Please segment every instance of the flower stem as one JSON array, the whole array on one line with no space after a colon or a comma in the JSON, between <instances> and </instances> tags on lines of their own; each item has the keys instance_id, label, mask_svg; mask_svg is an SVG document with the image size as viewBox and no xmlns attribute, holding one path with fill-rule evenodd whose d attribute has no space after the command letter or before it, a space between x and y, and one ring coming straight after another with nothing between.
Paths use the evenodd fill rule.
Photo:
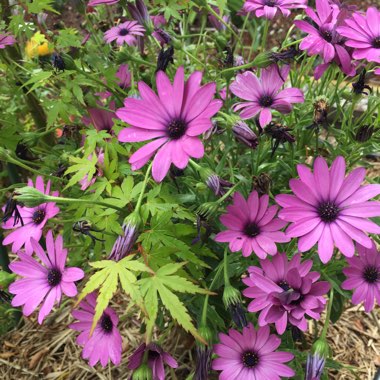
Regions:
<instances>
[{"instance_id":1,"label":"flower stem","mask_svg":"<svg viewBox=\"0 0 380 380\"><path fill-rule=\"evenodd\" d=\"M202 326L206 326L207 324L207 314L208 306L209 296L210 295L206 294L203 306L202 312L201 321L200 325Z\"/></svg>"},{"instance_id":2,"label":"flower stem","mask_svg":"<svg viewBox=\"0 0 380 380\"><path fill-rule=\"evenodd\" d=\"M266 46L267 38L269 27L269 20L267 19L265 19L264 30L262 38L261 50L264 51L265 51Z\"/></svg>"},{"instance_id":3,"label":"flower stem","mask_svg":"<svg viewBox=\"0 0 380 380\"><path fill-rule=\"evenodd\" d=\"M124 211L124 208L121 208L117 206L110 204L106 202L102 202L86 199L78 199L62 197L49 196L45 196L49 199L46 200L49 202L54 202L60 204L71 204L80 203L91 204L112 208L120 212Z\"/></svg>"},{"instance_id":4,"label":"flower stem","mask_svg":"<svg viewBox=\"0 0 380 380\"><path fill-rule=\"evenodd\" d=\"M230 286L230 282L228 274L228 249L226 246L224 253L224 279L225 287Z\"/></svg>"},{"instance_id":5,"label":"flower stem","mask_svg":"<svg viewBox=\"0 0 380 380\"><path fill-rule=\"evenodd\" d=\"M329 325L330 317L332 308L333 300L333 288L331 288L330 293L330 295L328 303L328 307L326 315L326 317L324 325L321 336L321 338L325 339Z\"/></svg>"},{"instance_id":6,"label":"flower stem","mask_svg":"<svg viewBox=\"0 0 380 380\"><path fill-rule=\"evenodd\" d=\"M148 168L145 174L145 176L142 188L134 211L139 212L144 194L151 170L152 167L152 163L151 163Z\"/></svg>"}]
</instances>

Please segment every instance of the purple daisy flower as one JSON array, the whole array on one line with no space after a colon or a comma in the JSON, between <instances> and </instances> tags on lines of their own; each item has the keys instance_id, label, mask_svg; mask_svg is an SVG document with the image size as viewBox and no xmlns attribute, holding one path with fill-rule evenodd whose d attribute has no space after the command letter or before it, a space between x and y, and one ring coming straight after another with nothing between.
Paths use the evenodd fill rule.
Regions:
<instances>
[{"instance_id":1,"label":"purple daisy flower","mask_svg":"<svg viewBox=\"0 0 380 380\"><path fill-rule=\"evenodd\" d=\"M120 142L138 142L155 139L138 150L130 157L129 161L132 166L132 170L136 170L145 165L158 149L153 162L152 171L153 177L157 182L161 182L169 170L171 163L180 169L184 169L187 165L190 157L199 158L203 157L204 149L202 142L197 136L212 128L211 117L218 112L222 105L222 101L213 99L216 89L215 83L209 83L201 87L202 73L198 71L192 73L185 83L184 76L184 68L179 66L172 85L167 75L162 71L158 72L156 78L158 96L143 82L139 82L138 86L142 99L127 98L124 102L124 107L117 110L116 115L122 120L132 126L121 131L118 136Z\"/></svg>"},{"instance_id":2,"label":"purple daisy flower","mask_svg":"<svg viewBox=\"0 0 380 380\"><path fill-rule=\"evenodd\" d=\"M84 277L84 272L79 268L73 267L69 268L65 268L67 254L67 250L63 248L63 239L60 234L54 242L52 231L49 229L46 238L47 255L38 242L32 238L31 243L37 256L41 261L43 265L30 256L22 252L18 253L20 260L10 264L10 269L15 273L23 277L10 285L9 292L16 295L12 301L12 306L16 307L23 305L23 315L28 316L43 302L38 317L38 323L41 324L46 316L50 313L55 303L59 303L63 292L67 297L75 297L77 294L77 289L74 282L80 280Z\"/></svg>"},{"instance_id":3,"label":"purple daisy flower","mask_svg":"<svg viewBox=\"0 0 380 380\"><path fill-rule=\"evenodd\" d=\"M145 31L144 27L140 25L137 21L127 21L117 26L113 27L104 34L104 40L108 43L112 42L112 41L116 40L117 45L121 46L125 43L131 46L136 45L137 41L136 36L143 36Z\"/></svg>"},{"instance_id":4,"label":"purple daisy flower","mask_svg":"<svg viewBox=\"0 0 380 380\"><path fill-rule=\"evenodd\" d=\"M119 320L117 315L113 309L109 307L106 308L96 326L91 336L90 334L91 328L95 313L96 301L96 297L95 293L90 293L85 299L80 302L79 306L81 310L73 310L71 315L79 321L69 325L69 328L81 332L76 339L77 344L83 346L82 359L89 359L89 366L95 366L99 361L103 368L107 365L109 360L115 365L119 365L121 361L122 345L122 338L117 328Z\"/></svg>"},{"instance_id":5,"label":"purple daisy flower","mask_svg":"<svg viewBox=\"0 0 380 380\"><path fill-rule=\"evenodd\" d=\"M244 296L255 299L248 306L248 311L254 313L261 311L258 322L260 326L264 326L270 323L275 323L276 329L279 334L283 334L285 332L288 322L303 331L307 330L307 324L306 315L318 321L327 301L323 296L329 291L330 287L329 283L323 281L317 282L320 277L319 272L310 272L313 264L312 260L307 260L301 263L301 257L298 253L289 262L286 253L280 253L273 257L272 262L268 259L259 261L261 268L253 266L248 268L249 274L248 278L242 280L249 287L242 292Z\"/></svg>"},{"instance_id":6,"label":"purple daisy flower","mask_svg":"<svg viewBox=\"0 0 380 380\"><path fill-rule=\"evenodd\" d=\"M290 9L302 8L306 8L307 0L247 0L244 4L242 8L243 12L255 12L256 17L263 17L267 19L273 19L279 10L286 18L291 14Z\"/></svg>"},{"instance_id":7,"label":"purple daisy flower","mask_svg":"<svg viewBox=\"0 0 380 380\"><path fill-rule=\"evenodd\" d=\"M347 278L342 284L342 288L346 290L354 290L352 299L352 303L356 305L364 301L365 312L370 312L374 307L375 297L380 306L380 253L377 249L373 241L372 246L367 248L359 244L357 244L358 255L347 259L349 266L343 269L343 272Z\"/></svg>"},{"instance_id":8,"label":"purple daisy flower","mask_svg":"<svg viewBox=\"0 0 380 380\"><path fill-rule=\"evenodd\" d=\"M276 110L283 114L290 113L292 109L292 103L304 103L304 94L299 88L287 88L280 91L288 76L290 68L288 65L281 68L274 64L262 70L260 79L253 72L249 71L237 75L235 80L230 87L232 93L237 96L248 101L235 104L233 108L236 111L244 109L240 114L241 119L249 119L254 117L260 113L259 122L262 128L272 121L271 109Z\"/></svg>"},{"instance_id":9,"label":"purple daisy flower","mask_svg":"<svg viewBox=\"0 0 380 380\"><path fill-rule=\"evenodd\" d=\"M39 241L42 235L43 229L48 220L58 214L60 210L54 202L48 202L32 208L20 206L17 207L22 220L17 220L17 224L13 215L2 226L3 229L16 229L7 235L3 241L3 245L12 244L12 252L17 253L23 246L26 254L31 255L33 252L33 248L31 242L32 237L35 241ZM28 181L28 187L34 187L42 193L50 195L50 180L47 183L45 188L42 176L37 176L35 186L30 178ZM58 191L51 192L51 195L55 196L59 195Z\"/></svg>"},{"instance_id":10,"label":"purple daisy flower","mask_svg":"<svg viewBox=\"0 0 380 380\"><path fill-rule=\"evenodd\" d=\"M316 12L308 6L305 11L311 22L300 20L296 20L294 23L299 29L308 34L302 41L300 45L300 50L307 50L309 56L316 55L320 55L323 59L323 63L317 66L314 74L316 79L319 79L333 61L339 66L346 75L354 76L356 72L350 55L344 45L344 38L336 31L342 19L342 13L338 6L329 2L328 0L316 0Z\"/></svg>"},{"instance_id":11,"label":"purple daisy flower","mask_svg":"<svg viewBox=\"0 0 380 380\"><path fill-rule=\"evenodd\" d=\"M358 12L353 13L352 18L348 19L345 19L345 25L338 28L338 32L343 36L347 38L346 45L350 47L354 48L353 58L358 59L365 59L371 62L375 62L380 63L380 12L374 7L369 7L365 16Z\"/></svg>"},{"instance_id":12,"label":"purple daisy flower","mask_svg":"<svg viewBox=\"0 0 380 380\"><path fill-rule=\"evenodd\" d=\"M91 125L98 131L104 130L111 134L112 134L112 130L114 123L113 119L116 119L115 108L115 102L111 101L109 105L110 111L104 109L96 108L90 108L86 111L88 111L89 117L85 116L81 119L86 126ZM100 101L98 105L103 105Z\"/></svg>"},{"instance_id":13,"label":"purple daisy flower","mask_svg":"<svg viewBox=\"0 0 380 380\"><path fill-rule=\"evenodd\" d=\"M172 368L177 368L178 364L176 360L168 353L163 350L159 345L155 343L151 343L147 345L144 343L138 347L138 349L129 357L128 369L135 370L141 366L144 358L144 354L147 353L147 359L149 368L152 370L152 380L164 380L165 378L164 362Z\"/></svg>"},{"instance_id":14,"label":"purple daisy flower","mask_svg":"<svg viewBox=\"0 0 380 380\"><path fill-rule=\"evenodd\" d=\"M6 46L15 44L16 42L16 38L15 40L14 36L5 34L0 34L0 49L4 49Z\"/></svg>"},{"instance_id":15,"label":"purple daisy flower","mask_svg":"<svg viewBox=\"0 0 380 380\"><path fill-rule=\"evenodd\" d=\"M249 196L247 201L238 191L234 193L232 205L227 206L227 213L221 216L220 220L229 230L218 233L215 237L215 241L220 242L229 242L229 247L232 252L241 251L244 257L250 256L253 251L259 257L263 259L268 255L275 255L277 252L276 242L284 243L290 240L281 230L287 223L275 217L278 209L276 205L268 207L269 199L268 195L264 195L259 197L257 192L253 191Z\"/></svg>"},{"instance_id":16,"label":"purple daisy flower","mask_svg":"<svg viewBox=\"0 0 380 380\"><path fill-rule=\"evenodd\" d=\"M261 327L256 330L250 322L247 327L244 327L242 333L230 328L228 335L220 332L219 337L220 343L214 345L214 352L220 357L212 361L212 369L222 371L219 377L220 380L245 380L252 379L279 380L280 376L287 377L291 377L296 374L292 369L283 363L291 361L295 356L289 352L275 351L281 345L281 340L278 336L271 334L268 326Z\"/></svg>"},{"instance_id":17,"label":"purple daisy flower","mask_svg":"<svg viewBox=\"0 0 380 380\"><path fill-rule=\"evenodd\" d=\"M116 76L118 79L118 86L124 90L129 87L130 87L131 83L131 71L130 73L129 68L128 64L123 64L121 65L120 65L118 70L116 74Z\"/></svg>"},{"instance_id":18,"label":"purple daisy flower","mask_svg":"<svg viewBox=\"0 0 380 380\"><path fill-rule=\"evenodd\" d=\"M300 179L291 179L289 184L295 195L281 194L276 196L276 200L283 208L279 213L279 218L293 223L287 228L286 235L290 238L299 237L298 248L301 252L307 252L318 242L318 253L322 263L327 263L333 255L334 245L347 257L352 257L355 251L353 240L368 248L372 247L372 241L364 232L380 234L380 227L367 218L380 216L380 202L373 201L369 203L370 199L380 194L380 184L360 185L365 177L365 168L356 168L345 178L346 163L343 157L339 156L334 160L330 170L324 158L318 157L314 163L314 175L306 165L297 165L297 169Z\"/></svg>"}]
</instances>

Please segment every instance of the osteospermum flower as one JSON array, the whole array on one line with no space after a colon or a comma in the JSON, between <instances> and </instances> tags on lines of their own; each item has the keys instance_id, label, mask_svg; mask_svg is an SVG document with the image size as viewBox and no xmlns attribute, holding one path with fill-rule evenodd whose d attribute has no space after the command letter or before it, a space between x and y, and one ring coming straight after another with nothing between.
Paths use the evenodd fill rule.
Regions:
<instances>
[{"instance_id":1,"label":"osteospermum flower","mask_svg":"<svg viewBox=\"0 0 380 380\"><path fill-rule=\"evenodd\" d=\"M262 17L268 19L273 19L279 10L286 18L291 14L290 9L302 8L306 8L307 0L247 0L243 6L243 12L255 12L256 17Z\"/></svg>"},{"instance_id":2,"label":"osteospermum flower","mask_svg":"<svg viewBox=\"0 0 380 380\"><path fill-rule=\"evenodd\" d=\"M115 102L111 101L109 105L110 112L109 110L97 108L89 108L88 111L89 117L85 116L81 119L85 125L93 125L96 130L100 131L104 130L108 132L108 133L112 133L112 130L114 123L113 119L116 118L115 109ZM100 101L98 105L102 105Z\"/></svg>"},{"instance_id":3,"label":"osteospermum flower","mask_svg":"<svg viewBox=\"0 0 380 380\"><path fill-rule=\"evenodd\" d=\"M95 366L99 361L104 368L110 359L115 366L121 363L122 339L117 327L119 320L117 315L113 309L109 307L106 308L91 335L90 332L95 313L96 301L96 297L95 293L90 293L85 299L80 302L78 310L73 310L71 315L79 321L69 325L70 328L80 332L76 340L79 345L83 346L82 357L89 360L89 366Z\"/></svg>"},{"instance_id":4,"label":"osteospermum flower","mask_svg":"<svg viewBox=\"0 0 380 380\"><path fill-rule=\"evenodd\" d=\"M242 281L249 287L242 292L246 297L255 299L248 306L248 311L254 313L261 311L258 322L260 327L275 322L276 329L279 334L283 334L286 329L288 322L303 331L307 329L306 315L318 321L327 301L323 296L327 293L330 287L328 282L317 282L320 276L319 272L310 272L313 264L312 260L307 260L301 263L301 257L298 253L289 262L286 253L278 253L271 262L269 259L259 261L261 268L253 266L248 268L249 276Z\"/></svg>"},{"instance_id":5,"label":"osteospermum flower","mask_svg":"<svg viewBox=\"0 0 380 380\"><path fill-rule=\"evenodd\" d=\"M55 303L59 303L63 292L67 297L73 297L77 295L77 289L74 282L84 278L84 272L79 268L73 267L65 268L67 254L67 250L63 248L63 239L60 234L54 242L52 231L49 229L46 238L47 255L38 242L32 238L31 243L37 256L41 261L43 265L30 256L22 252L18 253L20 260L10 264L10 269L15 273L23 277L10 285L9 292L16 295L12 301L12 306L16 307L23 305L23 315L28 316L43 302L42 306L39 312L38 321L41 325L46 316L50 313Z\"/></svg>"},{"instance_id":6,"label":"osteospermum flower","mask_svg":"<svg viewBox=\"0 0 380 380\"><path fill-rule=\"evenodd\" d=\"M42 235L43 229L48 220L58 214L60 210L54 202L48 202L33 208L18 206L18 210L21 217L22 218L15 221L14 216L8 219L2 226L3 229L15 229L11 233L7 235L3 241L3 245L12 244L12 252L17 253L24 246L25 253L31 255L33 251L33 248L31 242L31 238L39 241ZM28 181L28 186L34 187L42 193L49 195L50 193L50 179L45 188L42 176L37 176L35 186L30 178ZM60 195L56 190L50 194L54 196Z\"/></svg>"},{"instance_id":7,"label":"osteospermum flower","mask_svg":"<svg viewBox=\"0 0 380 380\"><path fill-rule=\"evenodd\" d=\"M338 32L343 36L347 38L345 44L350 47L354 48L353 58L358 59L365 59L371 62L375 62L380 63L380 11L373 7L369 7L365 16L358 12L353 13L352 18L344 20L345 25L338 28Z\"/></svg>"},{"instance_id":8,"label":"osteospermum flower","mask_svg":"<svg viewBox=\"0 0 380 380\"><path fill-rule=\"evenodd\" d=\"M16 39L12 35L2 34L0 32L0 49L4 49L6 46L15 44L16 43Z\"/></svg>"},{"instance_id":9,"label":"osteospermum flower","mask_svg":"<svg viewBox=\"0 0 380 380\"><path fill-rule=\"evenodd\" d=\"M228 335L220 332L219 337L220 343L214 345L214 352L220 357L212 361L212 369L222 371L219 377L220 380L234 380L263 379L270 380L279 379L280 376L287 377L291 377L295 375L294 371L284 363L288 362L294 358L294 355L288 352L274 351L281 345L281 340L278 336L271 334L268 326L261 327L256 330L250 322L247 327L244 327L242 333L240 333L234 329L230 329Z\"/></svg>"},{"instance_id":10,"label":"osteospermum flower","mask_svg":"<svg viewBox=\"0 0 380 380\"><path fill-rule=\"evenodd\" d=\"M234 111L243 110L240 114L241 119L249 119L254 117L260 113L259 122L262 128L270 123L272 119L271 110L273 109L285 114L291 112L293 103L300 103L304 102L304 96L302 91L297 88L287 88L280 91L288 76L290 68L288 65L281 68L274 64L262 70L260 79L253 72L249 71L237 75L235 80L230 87L232 93L237 96L248 101L234 104Z\"/></svg>"},{"instance_id":11,"label":"osteospermum flower","mask_svg":"<svg viewBox=\"0 0 380 380\"><path fill-rule=\"evenodd\" d=\"M123 89L130 87L131 83L131 73L129 70L128 64L123 64L121 65L120 65L118 70L116 74L116 76L118 79L118 86Z\"/></svg>"},{"instance_id":12,"label":"osteospermum flower","mask_svg":"<svg viewBox=\"0 0 380 380\"><path fill-rule=\"evenodd\" d=\"M305 11L310 21L297 20L293 23L300 29L309 35L302 40L300 47L301 50L307 50L309 56L316 55L320 55L323 59L323 63L317 66L315 70L315 76L318 80L333 61L340 67L345 74L351 76L355 75L355 67L352 63L351 56L344 45L344 38L338 33L337 29L342 19L342 12L347 12L342 10L336 5L331 3L327 0L316 0L316 12L308 6Z\"/></svg>"},{"instance_id":13,"label":"osteospermum flower","mask_svg":"<svg viewBox=\"0 0 380 380\"><path fill-rule=\"evenodd\" d=\"M375 298L380 306L380 253L377 249L373 241L370 249L357 244L358 255L347 259L349 266L343 269L343 272L347 278L341 285L344 290L354 290L352 300L355 305L364 302L365 311L370 312L374 307Z\"/></svg>"},{"instance_id":14,"label":"osteospermum flower","mask_svg":"<svg viewBox=\"0 0 380 380\"><path fill-rule=\"evenodd\" d=\"M298 237L298 247L301 252L309 251L317 242L319 256L322 262L326 263L331 259L335 245L345 256L352 257L355 250L353 240L368 248L372 246L371 240L364 232L380 234L380 227L367 218L380 216L380 202L373 201L369 203L370 199L380 194L380 185L374 184L360 186L365 177L365 169L361 167L355 169L345 178L346 163L343 157L339 156L334 161L330 169L323 157L318 157L314 163L314 175L306 165L297 165L297 169L300 179L291 179L289 184L295 195L281 194L276 197L276 201L284 208L278 213L281 219L292 222L285 234L291 238Z\"/></svg>"},{"instance_id":15,"label":"osteospermum flower","mask_svg":"<svg viewBox=\"0 0 380 380\"><path fill-rule=\"evenodd\" d=\"M144 354L147 353L147 363L152 372L152 378L155 380L164 380L165 378L164 362L172 368L177 368L178 365L175 359L168 353L163 350L159 345L155 343L151 343L147 345L144 343L138 347L138 349L129 357L128 369L135 370L141 366L144 358Z\"/></svg>"},{"instance_id":16,"label":"osteospermum flower","mask_svg":"<svg viewBox=\"0 0 380 380\"><path fill-rule=\"evenodd\" d=\"M162 181L169 170L171 163L180 169L184 169L187 165L190 157L201 158L204 153L203 144L197 136L212 128L211 117L222 107L222 101L213 99L216 89L215 83L209 83L201 87L202 73L198 71L192 73L185 83L183 67L178 67L172 86L167 75L162 71L158 72L156 78L158 96L143 82L139 82L138 87L142 99L126 98L123 107L115 112L119 118L132 126L121 131L118 136L120 142L137 142L155 139L133 153L129 160L134 171L144 166L154 154L158 150L153 162L152 170L153 178L158 182Z\"/></svg>"},{"instance_id":17,"label":"osteospermum flower","mask_svg":"<svg viewBox=\"0 0 380 380\"><path fill-rule=\"evenodd\" d=\"M112 42L112 41L116 40L116 44L120 46L125 43L131 46L136 45L137 41L136 36L143 36L145 31L144 27L137 23L137 21L127 21L117 26L113 27L104 34L104 40L108 43Z\"/></svg>"},{"instance_id":18,"label":"osteospermum flower","mask_svg":"<svg viewBox=\"0 0 380 380\"><path fill-rule=\"evenodd\" d=\"M218 233L215 237L215 241L220 242L229 242L229 248L233 252L242 250L243 256L248 257L253 251L259 258L264 258L268 255L275 255L277 252L276 242L288 242L290 239L286 237L284 232L280 231L287 223L275 217L278 209L277 205L268 207L269 199L268 195L264 195L259 197L257 192L253 191L249 196L247 201L238 191L234 193L232 205L227 206L227 213L221 216L220 220L229 230Z\"/></svg>"}]
</instances>

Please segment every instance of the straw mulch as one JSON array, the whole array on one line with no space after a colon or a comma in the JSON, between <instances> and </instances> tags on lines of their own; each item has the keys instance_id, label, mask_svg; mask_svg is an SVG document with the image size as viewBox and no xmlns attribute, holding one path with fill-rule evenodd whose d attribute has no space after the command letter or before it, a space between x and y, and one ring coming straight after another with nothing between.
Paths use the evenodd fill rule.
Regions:
<instances>
[{"instance_id":1,"label":"straw mulch","mask_svg":"<svg viewBox=\"0 0 380 380\"><path fill-rule=\"evenodd\" d=\"M127 368L128 357L141 342L142 334L137 316L131 311L125 310L128 301L119 296L111 306L122 316L119 325L123 338L123 353L121 365L117 367L109 366L103 369L99 366L92 368L81 357L81 349L75 344L76 332L67 328L68 324L72 322L72 318L70 314L72 303L66 303L48 317L41 327L34 318L24 319L24 325L0 338L0 379L13 380L31 380L35 379L52 380L93 380L97 379L106 380L129 380L131 374ZM351 307L344 312L339 322L330 327L328 336L335 360L344 365L356 367L354 372L347 369L329 372L329 379L340 380L373 380L377 364L380 367L380 311L378 307L372 314L366 315L360 307ZM185 380L188 375L194 367L194 343L191 337L178 328L173 331L171 337L163 337L162 341L166 342L164 348L173 353L180 364L179 368L175 371L168 373L167 380ZM311 323L306 337L309 344L313 339L315 326ZM211 376L210 380L217 377Z\"/></svg>"}]
</instances>

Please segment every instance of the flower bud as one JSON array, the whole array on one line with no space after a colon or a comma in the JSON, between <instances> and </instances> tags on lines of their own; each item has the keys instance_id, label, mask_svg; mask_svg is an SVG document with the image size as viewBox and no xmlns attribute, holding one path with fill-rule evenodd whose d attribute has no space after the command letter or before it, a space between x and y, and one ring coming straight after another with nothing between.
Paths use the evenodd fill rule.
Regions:
<instances>
[{"instance_id":1,"label":"flower bud","mask_svg":"<svg viewBox=\"0 0 380 380\"><path fill-rule=\"evenodd\" d=\"M320 380L322 375L325 364L326 359L329 354L329 347L326 340L323 338L319 338L313 345L311 350L311 354L308 355L306 369L306 373L305 380Z\"/></svg>"},{"instance_id":2,"label":"flower bud","mask_svg":"<svg viewBox=\"0 0 380 380\"><path fill-rule=\"evenodd\" d=\"M16 189L15 194L13 197L17 202L22 204L28 207L35 207L43 203L49 202L51 197L48 195L42 193L34 187L26 186L21 188Z\"/></svg>"},{"instance_id":3,"label":"flower bud","mask_svg":"<svg viewBox=\"0 0 380 380\"><path fill-rule=\"evenodd\" d=\"M245 122L239 121L232 127L232 131L236 139L239 141L252 149L255 149L258 145L258 139L256 135L248 126Z\"/></svg>"},{"instance_id":4,"label":"flower bud","mask_svg":"<svg viewBox=\"0 0 380 380\"><path fill-rule=\"evenodd\" d=\"M360 127L359 127L354 137L355 140L359 142L363 143L369 140L372 136L374 131L374 126L364 125Z\"/></svg>"},{"instance_id":5,"label":"flower bud","mask_svg":"<svg viewBox=\"0 0 380 380\"><path fill-rule=\"evenodd\" d=\"M110 255L109 254L109 259L119 261L128 255L131 251L139 235L139 230L141 226L142 222L141 218L137 212L133 212L132 214L128 215L125 219L122 227L123 231L123 235L119 236L118 237L115 242Z\"/></svg>"},{"instance_id":6,"label":"flower bud","mask_svg":"<svg viewBox=\"0 0 380 380\"><path fill-rule=\"evenodd\" d=\"M224 289L223 298L223 302L225 306L229 311L234 322L239 328L245 327L247 325L247 321L244 308L243 308L241 300L241 295L239 291L235 288L228 284Z\"/></svg>"},{"instance_id":7,"label":"flower bud","mask_svg":"<svg viewBox=\"0 0 380 380\"><path fill-rule=\"evenodd\" d=\"M252 64L253 67L262 68L264 68L272 64L273 62L272 58L271 57L271 53L269 52L261 52L263 53L258 54L253 61Z\"/></svg>"},{"instance_id":8,"label":"flower bud","mask_svg":"<svg viewBox=\"0 0 380 380\"><path fill-rule=\"evenodd\" d=\"M196 353L196 367L194 375L193 380L206 380L209 378L208 373L209 373L212 350L211 346L212 340L212 333L210 329L206 326L202 326L198 329L200 334L210 346L206 346L199 342L197 342Z\"/></svg>"}]
</instances>

